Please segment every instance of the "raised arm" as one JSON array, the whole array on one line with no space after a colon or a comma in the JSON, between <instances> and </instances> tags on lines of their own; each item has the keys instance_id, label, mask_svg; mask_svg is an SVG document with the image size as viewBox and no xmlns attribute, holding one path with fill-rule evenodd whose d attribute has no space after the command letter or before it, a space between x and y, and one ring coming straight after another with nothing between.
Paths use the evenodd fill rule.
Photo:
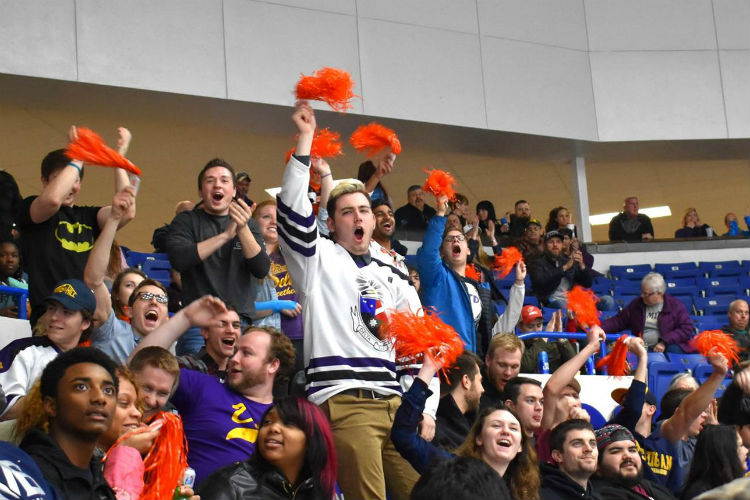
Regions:
<instances>
[{"instance_id":1,"label":"raised arm","mask_svg":"<svg viewBox=\"0 0 750 500\"><path fill-rule=\"evenodd\" d=\"M30 218L35 224L39 224L47 220L59 211L65 199L77 183L80 183L80 176L83 166L83 162L74 160L59 171L57 175L43 182L44 186L42 192L32 202L30 208Z\"/></svg>"},{"instance_id":2,"label":"raised arm","mask_svg":"<svg viewBox=\"0 0 750 500\"><path fill-rule=\"evenodd\" d=\"M88 287L93 290L96 300L96 309L93 316L93 327L97 328L107 320L112 311L112 306L110 294L104 282L111 249L115 235L121 220L135 203L135 190L131 187L126 187L115 195L105 223L99 236L96 240L94 246L89 254L84 272L84 280Z\"/></svg>"},{"instance_id":3,"label":"raised arm","mask_svg":"<svg viewBox=\"0 0 750 500\"><path fill-rule=\"evenodd\" d=\"M314 285L313 281L319 255L318 249L319 241L316 218L308 194L310 176L309 157L316 124L314 112L306 102L298 102L292 117L299 134L295 153L289 160L283 174L281 189L277 197L277 228L279 235L279 245L296 289L301 293L307 293Z\"/></svg>"},{"instance_id":4,"label":"raised arm","mask_svg":"<svg viewBox=\"0 0 750 500\"><path fill-rule=\"evenodd\" d=\"M507 308L497 320L492 331L493 336L502 333L513 333L518 322L521 316L525 294L525 279L527 272L526 264L520 260L515 267L515 281L509 292Z\"/></svg>"},{"instance_id":5,"label":"raised arm","mask_svg":"<svg viewBox=\"0 0 750 500\"><path fill-rule=\"evenodd\" d=\"M714 354L707 357L714 370L707 380L695 391L689 395L680 403L673 416L666 420L661 427L661 436L674 443L682 439L687 433L691 425L708 407L714 398L715 394L728 370L728 363L725 357L718 354Z\"/></svg>"},{"instance_id":6,"label":"raised arm","mask_svg":"<svg viewBox=\"0 0 750 500\"><path fill-rule=\"evenodd\" d=\"M542 424L542 429L550 429L557 423L556 406L560 394L565 387L570 383L589 357L599 350L600 344L598 343L606 338L604 331L596 325L591 327L587 334L588 344L583 348L572 358L559 367L552 375L545 385L543 390L544 396L544 408Z\"/></svg>"},{"instance_id":7,"label":"raised arm","mask_svg":"<svg viewBox=\"0 0 750 500\"><path fill-rule=\"evenodd\" d=\"M131 133L126 127L118 127L117 132L118 137L116 147L117 152L126 157L132 137ZM115 193L122 191L126 187L130 186L130 180L126 170L118 168L119 169L115 169Z\"/></svg>"},{"instance_id":8,"label":"raised arm","mask_svg":"<svg viewBox=\"0 0 750 500\"><path fill-rule=\"evenodd\" d=\"M130 355L128 363L134 354L145 347L152 346L158 346L167 349L188 329L195 326L205 328L217 325L221 322L215 319L216 316L227 311L225 304L218 298L207 295L193 301L186 307L179 311L171 318L141 340Z\"/></svg>"},{"instance_id":9,"label":"raised arm","mask_svg":"<svg viewBox=\"0 0 750 500\"><path fill-rule=\"evenodd\" d=\"M372 193L382 179L392 171L396 156L394 153L390 152L379 161L375 171L365 184L365 188L368 193Z\"/></svg>"}]
</instances>

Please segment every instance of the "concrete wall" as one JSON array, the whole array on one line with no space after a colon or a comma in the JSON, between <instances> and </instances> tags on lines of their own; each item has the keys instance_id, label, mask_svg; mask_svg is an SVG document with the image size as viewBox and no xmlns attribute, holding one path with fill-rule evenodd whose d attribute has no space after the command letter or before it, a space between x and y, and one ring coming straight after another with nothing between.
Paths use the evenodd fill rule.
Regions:
<instances>
[{"instance_id":1,"label":"concrete wall","mask_svg":"<svg viewBox=\"0 0 750 500\"><path fill-rule=\"evenodd\" d=\"M598 141L750 137L750 0L269 0L179 0L108 2L97 0L0 0L0 72L288 106L293 102L292 89L301 72L308 73L324 65L341 67L351 72L363 101L356 102L354 113L454 125Z\"/></svg>"}]
</instances>

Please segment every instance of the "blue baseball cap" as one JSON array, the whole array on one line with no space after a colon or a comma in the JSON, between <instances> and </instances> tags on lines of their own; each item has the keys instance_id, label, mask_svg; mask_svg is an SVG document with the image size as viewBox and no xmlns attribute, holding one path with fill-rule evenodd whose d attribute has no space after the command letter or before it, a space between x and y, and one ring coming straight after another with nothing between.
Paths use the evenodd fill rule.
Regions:
<instances>
[{"instance_id":1,"label":"blue baseball cap","mask_svg":"<svg viewBox=\"0 0 750 500\"><path fill-rule=\"evenodd\" d=\"M93 315L96 308L96 300L94 294L83 281L76 279L68 279L58 283L53 290L52 294L45 298L46 301L54 301L58 302L65 308L73 311L86 310Z\"/></svg>"}]
</instances>

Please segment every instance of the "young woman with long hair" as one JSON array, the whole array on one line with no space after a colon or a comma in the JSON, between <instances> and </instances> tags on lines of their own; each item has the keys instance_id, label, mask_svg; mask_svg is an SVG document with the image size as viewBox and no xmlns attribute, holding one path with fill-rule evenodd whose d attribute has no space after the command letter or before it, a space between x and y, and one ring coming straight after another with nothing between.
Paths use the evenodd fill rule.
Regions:
<instances>
[{"instance_id":1,"label":"young woman with long hair","mask_svg":"<svg viewBox=\"0 0 750 500\"><path fill-rule=\"evenodd\" d=\"M729 482L740 477L744 474L744 465L748 451L743 445L734 425L708 425L701 432L696 443L695 450L691 466L684 484L684 488L680 497L681 500L689 500L708 490Z\"/></svg>"},{"instance_id":2,"label":"young woman with long hair","mask_svg":"<svg viewBox=\"0 0 750 500\"><path fill-rule=\"evenodd\" d=\"M335 495L337 462L330 425L320 408L301 397L290 396L277 400L262 418L253 455L247 460L219 469L201 483L197 492L203 500L263 499L294 498L301 500L314 499L331 500Z\"/></svg>"},{"instance_id":3,"label":"young woman with long hair","mask_svg":"<svg viewBox=\"0 0 750 500\"><path fill-rule=\"evenodd\" d=\"M411 388L404 394L401 405L396 414L391 434L391 438L397 450L420 473L428 469L433 458L447 459L455 455L478 458L494 469L504 480L514 500L539 500L540 475L537 459L530 437L525 434L516 414L502 403L487 408L480 412L462 445L452 454L438 448L420 437L415 431L424 409L424 403L430 392L427 387L429 382L442 366L434 361L425 354L422 367Z\"/></svg>"}]
</instances>

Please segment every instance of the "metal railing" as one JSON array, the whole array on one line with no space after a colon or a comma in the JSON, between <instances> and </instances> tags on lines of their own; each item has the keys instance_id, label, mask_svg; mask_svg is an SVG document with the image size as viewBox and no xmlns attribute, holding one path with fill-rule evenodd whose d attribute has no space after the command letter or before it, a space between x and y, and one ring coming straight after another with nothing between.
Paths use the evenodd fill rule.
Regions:
<instances>
[{"instance_id":1,"label":"metal railing","mask_svg":"<svg viewBox=\"0 0 750 500\"><path fill-rule=\"evenodd\" d=\"M540 338L544 338L557 340L562 339L588 340L586 333L566 332L529 332L517 335L522 340ZM546 358L546 352L542 351L539 355L539 373L545 374L549 374L549 364ZM593 355L586 361L587 374L596 374L595 364ZM607 342L614 342L621 336L621 332L616 334L607 334L606 337ZM600 352L602 357L606 356L607 352L606 342L600 341ZM602 374L607 374L606 368L603 368Z\"/></svg>"}]
</instances>

